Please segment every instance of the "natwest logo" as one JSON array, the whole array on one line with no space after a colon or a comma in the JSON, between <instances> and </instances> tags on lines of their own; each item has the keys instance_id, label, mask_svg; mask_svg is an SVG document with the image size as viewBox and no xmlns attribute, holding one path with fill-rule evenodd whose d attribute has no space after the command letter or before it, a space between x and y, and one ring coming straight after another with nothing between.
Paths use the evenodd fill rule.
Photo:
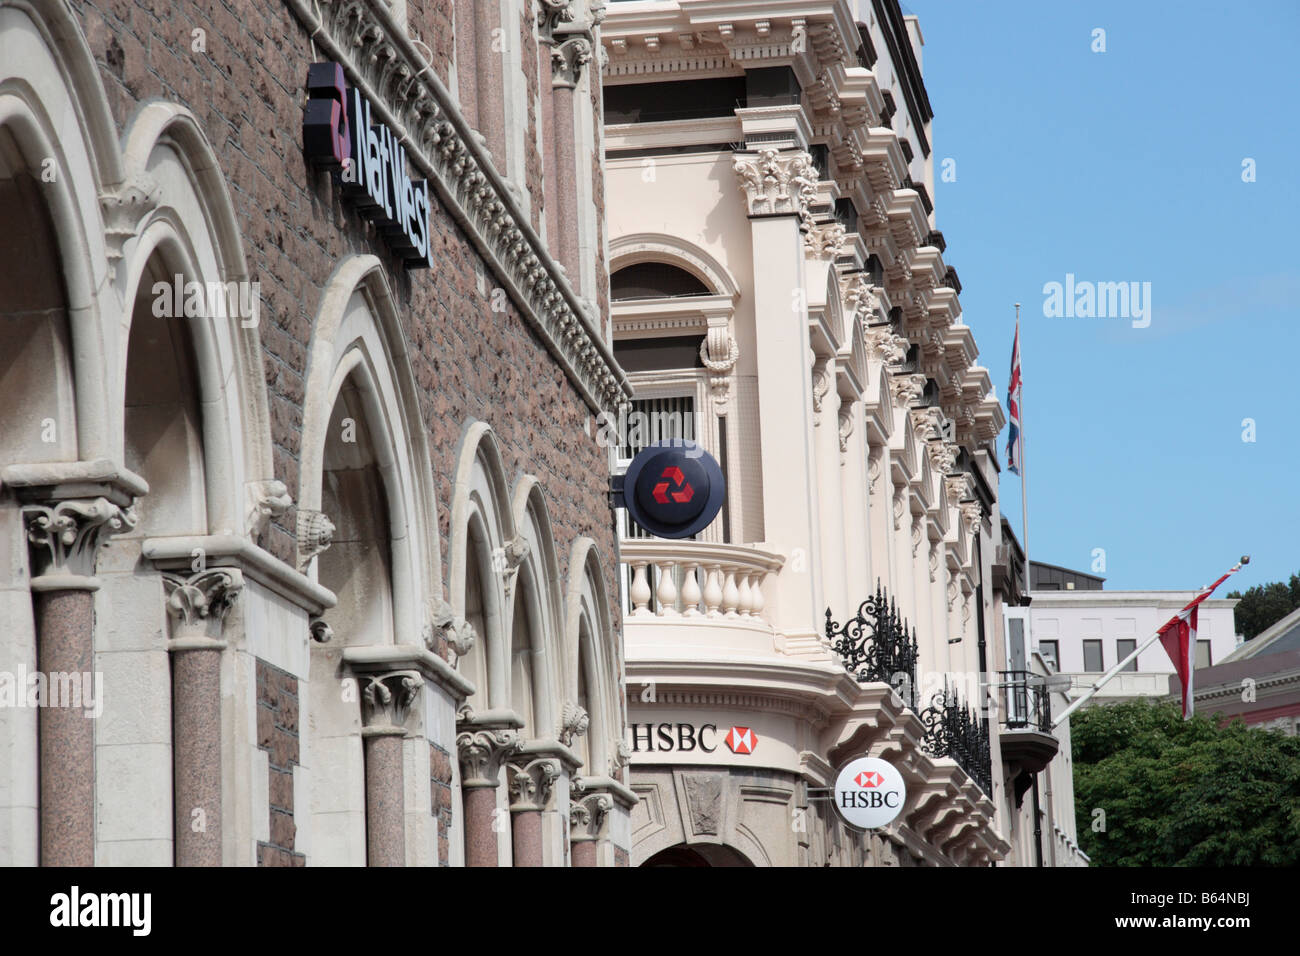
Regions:
<instances>
[{"instance_id":1,"label":"natwest logo","mask_svg":"<svg viewBox=\"0 0 1300 956\"><path fill-rule=\"evenodd\" d=\"M411 180L405 150L387 125L373 123L372 108L358 88L347 88L341 65L327 61L310 66L307 84L309 99L303 122L303 145L308 159L316 166L337 170L345 195L356 203L361 214L375 222L390 247L401 257L408 268L430 267L432 247L429 225L429 193L427 180Z\"/></svg>"}]
</instances>

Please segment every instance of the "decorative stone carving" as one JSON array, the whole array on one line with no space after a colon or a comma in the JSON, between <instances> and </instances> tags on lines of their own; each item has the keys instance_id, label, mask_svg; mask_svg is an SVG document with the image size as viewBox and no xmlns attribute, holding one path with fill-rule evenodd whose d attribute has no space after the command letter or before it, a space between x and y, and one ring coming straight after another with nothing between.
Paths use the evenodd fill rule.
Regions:
<instances>
[{"instance_id":1,"label":"decorative stone carving","mask_svg":"<svg viewBox=\"0 0 1300 956\"><path fill-rule=\"evenodd\" d=\"M571 800L569 808L571 841L592 840L598 839L604 819L613 807L613 799L606 793L593 793L576 800Z\"/></svg>"},{"instance_id":2,"label":"decorative stone carving","mask_svg":"<svg viewBox=\"0 0 1300 956\"><path fill-rule=\"evenodd\" d=\"M888 327L879 326L865 330L864 343L870 357L878 357L882 364L891 367L901 365L906 358L908 349L907 340L899 336Z\"/></svg>"},{"instance_id":3,"label":"decorative stone carving","mask_svg":"<svg viewBox=\"0 0 1300 956\"><path fill-rule=\"evenodd\" d=\"M166 606L169 617L174 621L174 637L206 633L210 621L215 625L215 631L219 633L227 614L238 598L243 586L242 576L238 570L213 568L190 575L163 574L163 584L167 599Z\"/></svg>"},{"instance_id":4,"label":"decorative stone carving","mask_svg":"<svg viewBox=\"0 0 1300 956\"><path fill-rule=\"evenodd\" d=\"M574 21L573 0L538 0L537 24L539 32L539 38L542 43L549 44L553 41L553 36L555 31L561 23L568 23Z\"/></svg>"},{"instance_id":5,"label":"decorative stone carving","mask_svg":"<svg viewBox=\"0 0 1300 956\"><path fill-rule=\"evenodd\" d=\"M724 415L729 398L731 373L739 357L739 347L727 324L710 324L705 338L701 345L699 353L702 362L709 374L709 385L715 409L719 415Z\"/></svg>"},{"instance_id":6,"label":"decorative stone carving","mask_svg":"<svg viewBox=\"0 0 1300 956\"><path fill-rule=\"evenodd\" d=\"M723 780L721 774L711 773L683 773L681 779L693 833L697 835L716 835L720 832L721 824Z\"/></svg>"},{"instance_id":7,"label":"decorative stone carving","mask_svg":"<svg viewBox=\"0 0 1300 956\"><path fill-rule=\"evenodd\" d=\"M934 583L937 579L937 574L939 566L939 550L936 544L932 543L929 552L928 562L929 566L929 580Z\"/></svg>"},{"instance_id":8,"label":"decorative stone carving","mask_svg":"<svg viewBox=\"0 0 1300 956\"><path fill-rule=\"evenodd\" d=\"M873 445L869 448L868 459L868 468L869 492L875 493L882 469L883 446Z\"/></svg>"},{"instance_id":9,"label":"decorative stone carving","mask_svg":"<svg viewBox=\"0 0 1300 956\"><path fill-rule=\"evenodd\" d=\"M940 410L932 406L910 408L908 414L916 436L917 440L924 443L931 443L940 441L942 437L941 420L942 414Z\"/></svg>"},{"instance_id":10,"label":"decorative stone carving","mask_svg":"<svg viewBox=\"0 0 1300 956\"><path fill-rule=\"evenodd\" d=\"M958 453L958 448L954 443L943 441L930 442L927 449L930 457L932 467L941 475L948 475L955 466Z\"/></svg>"},{"instance_id":11,"label":"decorative stone carving","mask_svg":"<svg viewBox=\"0 0 1300 956\"><path fill-rule=\"evenodd\" d=\"M909 408L919 400L924 391L926 380L925 376L920 374L900 374L891 376L891 384L896 404L902 408Z\"/></svg>"},{"instance_id":12,"label":"decorative stone carving","mask_svg":"<svg viewBox=\"0 0 1300 956\"><path fill-rule=\"evenodd\" d=\"M161 187L152 179L143 175L138 175L101 194L99 198L105 224L106 253L111 263L115 264L123 256L125 243L136 235L141 221L156 208L161 198Z\"/></svg>"},{"instance_id":13,"label":"decorative stone carving","mask_svg":"<svg viewBox=\"0 0 1300 956\"><path fill-rule=\"evenodd\" d=\"M297 536L299 568L304 570L314 557L330 547L335 527L332 521L323 512L300 508L297 514Z\"/></svg>"},{"instance_id":14,"label":"decorative stone carving","mask_svg":"<svg viewBox=\"0 0 1300 956\"><path fill-rule=\"evenodd\" d=\"M510 807L512 811L539 811L544 809L552 793L555 780L559 777L562 769L559 759L551 757L542 757L523 764L510 764L508 776L510 799Z\"/></svg>"},{"instance_id":15,"label":"decorative stone carving","mask_svg":"<svg viewBox=\"0 0 1300 956\"><path fill-rule=\"evenodd\" d=\"M962 502L961 509L962 518L965 523L968 533L973 537L977 536L982 520L982 509L980 505L977 501Z\"/></svg>"},{"instance_id":16,"label":"decorative stone carving","mask_svg":"<svg viewBox=\"0 0 1300 956\"><path fill-rule=\"evenodd\" d=\"M593 48L590 40L583 36L572 36L552 48L551 56L553 88L574 88L580 79L583 67L591 61Z\"/></svg>"},{"instance_id":17,"label":"decorative stone carving","mask_svg":"<svg viewBox=\"0 0 1300 956\"><path fill-rule=\"evenodd\" d=\"M902 516L904 512L906 501L906 486L900 484L895 489L892 497L893 515L893 524L895 530L900 530Z\"/></svg>"},{"instance_id":18,"label":"decorative stone carving","mask_svg":"<svg viewBox=\"0 0 1300 956\"><path fill-rule=\"evenodd\" d=\"M817 174L809 154L803 151L782 152L771 147L754 154L740 154L735 157L733 168L739 182L745 192L749 216L789 214L807 218L809 206L815 198Z\"/></svg>"},{"instance_id":19,"label":"decorative stone carving","mask_svg":"<svg viewBox=\"0 0 1300 956\"><path fill-rule=\"evenodd\" d=\"M50 505L39 504L25 505L21 509L32 554L32 577L49 575L87 577L93 577L97 550L111 535L133 529L139 521L132 507L122 508L102 497L91 499L66 499Z\"/></svg>"},{"instance_id":20,"label":"decorative stone carving","mask_svg":"<svg viewBox=\"0 0 1300 956\"><path fill-rule=\"evenodd\" d=\"M567 747L571 746L576 736L586 735L590 722L590 717L586 710L578 704L566 701L562 709L560 724L557 735L560 742Z\"/></svg>"},{"instance_id":21,"label":"decorative stone carving","mask_svg":"<svg viewBox=\"0 0 1300 956\"><path fill-rule=\"evenodd\" d=\"M810 257L834 259L840 255L846 240L846 231L844 226L837 222L812 224L804 235L805 250Z\"/></svg>"},{"instance_id":22,"label":"decorative stone carving","mask_svg":"<svg viewBox=\"0 0 1300 956\"><path fill-rule=\"evenodd\" d=\"M516 731L507 729L470 729L457 734L457 749L462 771L462 787L497 787L499 782L499 774L502 763L517 752L523 743Z\"/></svg>"},{"instance_id":23,"label":"decorative stone carving","mask_svg":"<svg viewBox=\"0 0 1300 956\"><path fill-rule=\"evenodd\" d=\"M613 754L610 759L609 766L610 776L617 778L621 770L629 764L631 755L631 750L623 740L618 740L613 749Z\"/></svg>"},{"instance_id":24,"label":"decorative stone carving","mask_svg":"<svg viewBox=\"0 0 1300 956\"><path fill-rule=\"evenodd\" d=\"M824 398L828 394L832 381L832 374L828 358L816 358L812 370L812 380L813 392L812 396L814 419L814 425L820 425L820 417Z\"/></svg>"},{"instance_id":25,"label":"decorative stone carving","mask_svg":"<svg viewBox=\"0 0 1300 956\"><path fill-rule=\"evenodd\" d=\"M917 556L923 536L923 519L921 515L917 514L912 516L911 529L911 545L913 558Z\"/></svg>"},{"instance_id":26,"label":"decorative stone carving","mask_svg":"<svg viewBox=\"0 0 1300 956\"><path fill-rule=\"evenodd\" d=\"M404 726L412 705L424 682L418 671L404 670L378 675L362 675L361 679L367 682L362 692L362 710L364 726L368 728L399 728Z\"/></svg>"},{"instance_id":27,"label":"decorative stone carving","mask_svg":"<svg viewBox=\"0 0 1300 956\"><path fill-rule=\"evenodd\" d=\"M286 513L293 503L284 482L274 479L246 483L246 489L248 504L248 510L246 522L246 532L249 537L255 539L260 536L272 519L279 517Z\"/></svg>"},{"instance_id":28,"label":"decorative stone carving","mask_svg":"<svg viewBox=\"0 0 1300 956\"><path fill-rule=\"evenodd\" d=\"M431 621L424 638L425 646L432 650L436 650L435 631L440 632L459 659L467 655L473 648L476 638L473 626L462 617L455 615L451 605L439 599L435 602L431 617Z\"/></svg>"},{"instance_id":29,"label":"decorative stone carving","mask_svg":"<svg viewBox=\"0 0 1300 956\"><path fill-rule=\"evenodd\" d=\"M853 405L847 402L842 401L838 411L838 428L839 446L841 454L847 454L848 448L848 441L854 428Z\"/></svg>"},{"instance_id":30,"label":"decorative stone carving","mask_svg":"<svg viewBox=\"0 0 1300 956\"><path fill-rule=\"evenodd\" d=\"M967 472L948 474L944 479L945 489L950 499L954 502L963 502L974 494L972 480ZM978 503L975 506L978 513Z\"/></svg>"}]
</instances>

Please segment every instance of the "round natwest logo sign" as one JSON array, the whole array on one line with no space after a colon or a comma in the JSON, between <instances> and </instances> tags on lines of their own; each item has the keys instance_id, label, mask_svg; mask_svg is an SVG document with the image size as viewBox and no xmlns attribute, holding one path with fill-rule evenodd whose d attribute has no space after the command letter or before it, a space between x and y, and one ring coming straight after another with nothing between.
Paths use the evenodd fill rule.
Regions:
<instances>
[{"instance_id":1,"label":"round natwest logo sign","mask_svg":"<svg viewBox=\"0 0 1300 956\"><path fill-rule=\"evenodd\" d=\"M624 476L623 492L624 502L633 521L653 534L667 538L685 538L697 533L713 521L721 507L725 493L725 481L717 461L694 441L677 439L656 442L635 455Z\"/></svg>"},{"instance_id":2,"label":"round natwest logo sign","mask_svg":"<svg viewBox=\"0 0 1300 956\"><path fill-rule=\"evenodd\" d=\"M906 788L901 774L890 764L880 758L860 757L850 761L841 769L836 779L833 796L836 810L845 823L859 829L871 829L885 826L897 817L906 803Z\"/></svg>"}]
</instances>

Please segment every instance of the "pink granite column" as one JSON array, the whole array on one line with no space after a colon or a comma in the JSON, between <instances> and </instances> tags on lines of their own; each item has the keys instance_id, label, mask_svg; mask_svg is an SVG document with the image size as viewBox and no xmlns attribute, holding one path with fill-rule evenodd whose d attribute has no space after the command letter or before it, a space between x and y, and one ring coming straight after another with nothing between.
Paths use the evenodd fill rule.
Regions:
<instances>
[{"instance_id":1,"label":"pink granite column","mask_svg":"<svg viewBox=\"0 0 1300 956\"><path fill-rule=\"evenodd\" d=\"M579 288L578 232L576 143L575 88L584 67L591 59L591 44L585 37L574 36L555 47L552 53L552 126L550 138L554 155L553 164L554 184L552 194L554 198L556 233L547 237L552 251L563 266L575 291Z\"/></svg>"},{"instance_id":2,"label":"pink granite column","mask_svg":"<svg viewBox=\"0 0 1300 956\"><path fill-rule=\"evenodd\" d=\"M554 758L541 758L528 763L511 765L509 769L511 804L513 866L518 867L539 867L543 865L542 830L542 815L561 770L560 762Z\"/></svg>"},{"instance_id":3,"label":"pink granite column","mask_svg":"<svg viewBox=\"0 0 1300 956\"><path fill-rule=\"evenodd\" d=\"M594 867L598 865L597 849L605 818L612 807L612 800L607 794L593 793L585 797L573 801L570 805L570 827L571 859L573 867Z\"/></svg>"},{"instance_id":4,"label":"pink granite column","mask_svg":"<svg viewBox=\"0 0 1300 956\"><path fill-rule=\"evenodd\" d=\"M405 865L403 740L407 715L424 681L416 671L399 671L380 675L364 675L368 682L363 693L363 745L365 770L367 849L367 864L373 867L399 867Z\"/></svg>"},{"instance_id":5,"label":"pink granite column","mask_svg":"<svg viewBox=\"0 0 1300 956\"><path fill-rule=\"evenodd\" d=\"M521 742L515 730L472 727L458 734L457 743L462 779L466 865L476 867L496 867L498 862L496 790L503 761L518 750Z\"/></svg>"},{"instance_id":6,"label":"pink granite column","mask_svg":"<svg viewBox=\"0 0 1300 956\"><path fill-rule=\"evenodd\" d=\"M222 866L222 783L221 654L227 645L221 638L225 618L242 588L242 577L236 569L210 569L189 576L165 575L163 584L168 594L167 609L172 621L172 638L168 644L172 667L174 861L177 866Z\"/></svg>"},{"instance_id":7,"label":"pink granite column","mask_svg":"<svg viewBox=\"0 0 1300 956\"><path fill-rule=\"evenodd\" d=\"M40 861L43 866L94 866L95 851L94 711L102 711L103 700L87 700L82 690L100 686L94 678L94 592L100 586L93 576L97 549L110 534L134 526L136 519L132 512L101 497L23 506L23 512L30 548L38 667L46 682L38 718Z\"/></svg>"},{"instance_id":8,"label":"pink granite column","mask_svg":"<svg viewBox=\"0 0 1300 956\"><path fill-rule=\"evenodd\" d=\"M475 5L475 24L477 92L477 128L482 133L496 169L504 174L506 167L504 81L509 45L521 42L517 31L504 29L501 22L501 10L498 0L479 0Z\"/></svg>"}]
</instances>

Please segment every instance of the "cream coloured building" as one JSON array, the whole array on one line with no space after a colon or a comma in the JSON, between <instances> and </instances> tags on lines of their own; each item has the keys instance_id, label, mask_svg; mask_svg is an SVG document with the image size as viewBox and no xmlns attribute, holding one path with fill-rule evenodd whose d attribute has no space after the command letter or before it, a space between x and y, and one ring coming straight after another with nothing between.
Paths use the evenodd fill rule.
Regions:
<instances>
[{"instance_id":1,"label":"cream coloured building","mask_svg":"<svg viewBox=\"0 0 1300 956\"><path fill-rule=\"evenodd\" d=\"M895 2L681 0L611 4L603 30L609 250L615 354L635 390L634 412L627 422L609 423L612 466L619 470L647 440L678 435L697 438L723 466L729 491L720 517L692 540L658 540L622 523L623 601L631 777L633 865L977 865L1028 859L1012 845L1020 804L1007 778L1058 753L1056 737L1033 727L1010 744L1016 765L1003 764L1003 713L980 711L1006 661L1001 610L1012 579L1005 572L994 441L1005 421L959 303L960 284L934 223L930 107L920 72L921 26ZM859 836L838 824L825 795L839 765L860 753L885 757L903 773L910 794L906 811L886 829ZM881 660L846 662L832 646L860 608Z\"/></svg>"}]
</instances>

